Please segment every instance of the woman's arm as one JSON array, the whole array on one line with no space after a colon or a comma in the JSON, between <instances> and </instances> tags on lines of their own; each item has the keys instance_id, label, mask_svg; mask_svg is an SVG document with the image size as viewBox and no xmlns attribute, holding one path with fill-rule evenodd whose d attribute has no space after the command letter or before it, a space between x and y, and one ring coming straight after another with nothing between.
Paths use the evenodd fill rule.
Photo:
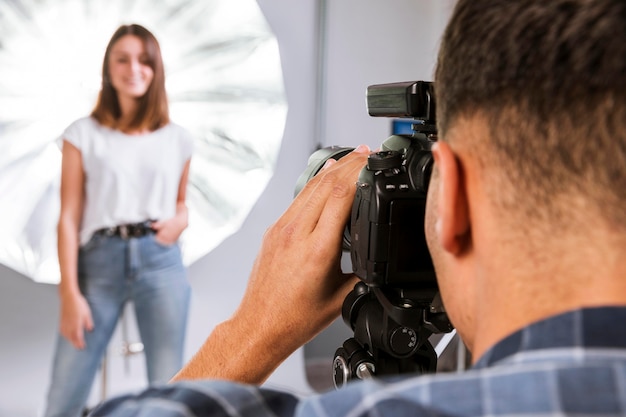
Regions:
<instances>
[{"instance_id":1,"label":"woman's arm","mask_svg":"<svg viewBox=\"0 0 626 417\"><path fill-rule=\"evenodd\" d=\"M79 290L77 273L79 240L79 229L82 216L84 193L84 177L81 152L69 142L63 141L63 148L61 182L61 211L57 228L58 238L58 253L61 276L61 281L59 285L59 293L61 304L60 332L66 338L77 348L81 349L85 347L84 336L84 330L93 330L93 322L91 313L86 301Z\"/></svg>"},{"instance_id":2,"label":"woman's arm","mask_svg":"<svg viewBox=\"0 0 626 417\"><path fill-rule=\"evenodd\" d=\"M157 231L157 239L161 242L167 244L173 244L179 238L181 234L188 225L188 210L186 204L186 194L188 179L190 164L190 158L185 164L179 182L179 184L176 205L176 212L175 216L169 219L165 219L156 221L152 224L152 228Z\"/></svg>"}]
</instances>

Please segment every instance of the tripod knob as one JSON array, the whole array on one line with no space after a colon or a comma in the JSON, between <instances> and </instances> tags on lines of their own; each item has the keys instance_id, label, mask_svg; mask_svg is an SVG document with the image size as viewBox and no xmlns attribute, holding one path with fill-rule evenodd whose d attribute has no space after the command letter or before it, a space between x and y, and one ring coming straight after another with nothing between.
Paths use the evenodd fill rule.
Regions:
<instances>
[{"instance_id":1,"label":"tripod knob","mask_svg":"<svg viewBox=\"0 0 626 417\"><path fill-rule=\"evenodd\" d=\"M342 348L337 349L335 358L333 364L333 380L335 388L338 389L342 388L349 381L351 376L350 371L345 355L345 350Z\"/></svg>"},{"instance_id":2,"label":"tripod knob","mask_svg":"<svg viewBox=\"0 0 626 417\"><path fill-rule=\"evenodd\" d=\"M391 334L389 338L389 344L393 353L399 356L407 356L413 353L417 346L418 338L415 330L407 327L397 327Z\"/></svg>"},{"instance_id":3,"label":"tripod knob","mask_svg":"<svg viewBox=\"0 0 626 417\"><path fill-rule=\"evenodd\" d=\"M355 372L357 377L362 380L373 378L375 373L375 367L373 363L371 362L363 362L358 365L358 366Z\"/></svg>"},{"instance_id":4,"label":"tripod knob","mask_svg":"<svg viewBox=\"0 0 626 417\"><path fill-rule=\"evenodd\" d=\"M370 378L375 374L376 369L374 360L364 347L359 344L353 337L345 341L342 347L338 348L335 353L335 358L333 362L333 376L335 388L341 388L351 380L355 378L363 379Z\"/></svg>"}]
</instances>

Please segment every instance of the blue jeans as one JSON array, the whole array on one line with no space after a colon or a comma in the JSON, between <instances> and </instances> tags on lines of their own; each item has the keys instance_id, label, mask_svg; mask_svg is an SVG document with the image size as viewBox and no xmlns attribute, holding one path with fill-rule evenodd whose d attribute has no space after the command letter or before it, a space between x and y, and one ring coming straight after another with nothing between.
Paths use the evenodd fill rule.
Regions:
<instances>
[{"instance_id":1,"label":"blue jeans","mask_svg":"<svg viewBox=\"0 0 626 417\"><path fill-rule=\"evenodd\" d=\"M46 417L56 416L71 417L80 415L89 396L92 384L106 349L126 302L133 301L138 329L143 343L149 384L167 382L183 365L183 349L190 294L190 290L178 245L166 246L156 241L153 233L142 237L125 240L116 236L95 235L79 252L78 278L81 291L88 301L94 322L94 331L85 332L86 349L82 350L75 349L63 336L59 335L53 364L51 382L48 394Z\"/></svg>"}]
</instances>

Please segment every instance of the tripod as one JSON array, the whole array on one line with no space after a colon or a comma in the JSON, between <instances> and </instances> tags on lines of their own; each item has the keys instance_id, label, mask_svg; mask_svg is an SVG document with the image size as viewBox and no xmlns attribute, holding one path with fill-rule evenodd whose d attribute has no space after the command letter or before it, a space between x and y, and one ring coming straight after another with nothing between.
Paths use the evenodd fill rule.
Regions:
<instances>
[{"instance_id":1,"label":"tripod","mask_svg":"<svg viewBox=\"0 0 626 417\"><path fill-rule=\"evenodd\" d=\"M435 371L437 363L437 356L433 347L427 339L434 333L446 333L451 331L452 327L436 293L415 289L371 287L360 281L343 301L342 316L347 325L353 329L355 337L347 339L335 353L333 365L333 376L336 389L340 388L354 378L364 379L377 375L392 375L406 373L431 373Z\"/></svg>"}]
</instances>

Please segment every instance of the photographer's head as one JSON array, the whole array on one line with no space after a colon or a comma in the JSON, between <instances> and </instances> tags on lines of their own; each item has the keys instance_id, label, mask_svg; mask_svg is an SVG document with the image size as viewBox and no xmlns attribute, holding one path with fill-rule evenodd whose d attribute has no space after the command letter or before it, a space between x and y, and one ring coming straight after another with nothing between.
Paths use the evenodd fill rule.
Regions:
<instances>
[{"instance_id":1,"label":"photographer's head","mask_svg":"<svg viewBox=\"0 0 626 417\"><path fill-rule=\"evenodd\" d=\"M626 245L626 20L626 3L620 0L553 0L549 1L459 0L442 41L435 78L439 137L441 142L434 152L437 163L430 190L427 235L447 309L455 325L478 356L493 341L535 319L581 305L626 304L626 285L615 277L624 271L624 249Z\"/></svg>"}]
</instances>

